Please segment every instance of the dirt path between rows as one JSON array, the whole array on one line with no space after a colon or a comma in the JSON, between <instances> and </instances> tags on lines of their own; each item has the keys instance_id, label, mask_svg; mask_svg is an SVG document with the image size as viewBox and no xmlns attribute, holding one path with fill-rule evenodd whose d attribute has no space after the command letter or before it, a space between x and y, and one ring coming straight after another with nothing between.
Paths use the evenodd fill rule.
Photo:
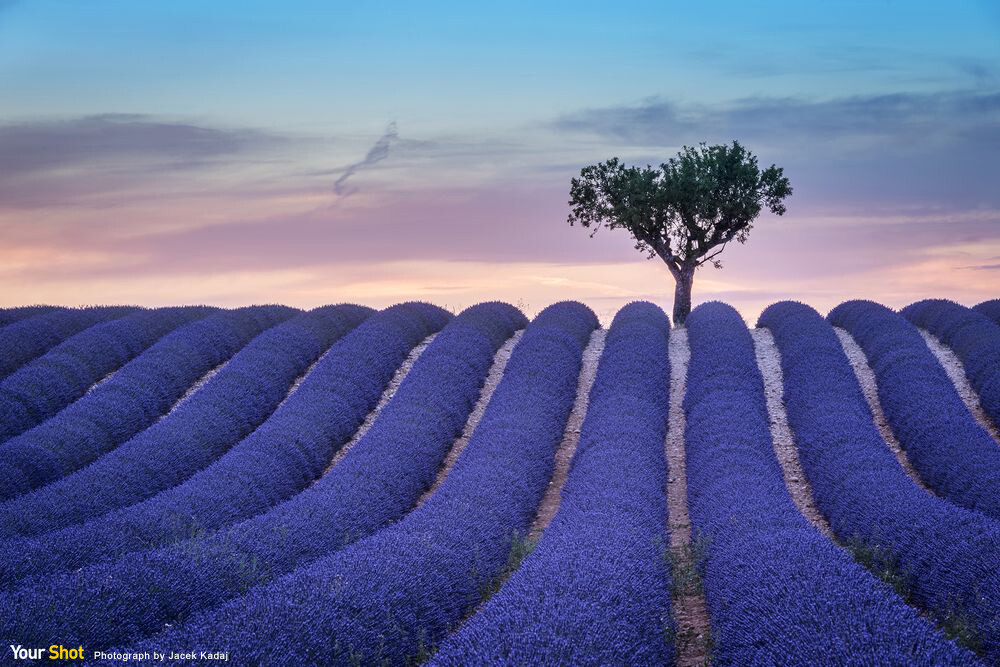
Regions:
<instances>
[{"instance_id":1,"label":"dirt path between rows","mask_svg":"<svg viewBox=\"0 0 1000 667\"><path fill-rule=\"evenodd\" d=\"M184 403L189 400L197 392L202 388L216 375L226 367L235 356L235 352L233 356L208 371L195 381L173 405L168 412L160 417L160 420L173 413ZM104 379L109 379L110 377Z\"/></svg>"},{"instance_id":2,"label":"dirt path between rows","mask_svg":"<svg viewBox=\"0 0 1000 667\"><path fill-rule=\"evenodd\" d=\"M672 602L673 618L676 630L677 666L682 667L710 664L711 632L706 600L699 576L693 574L700 567L698 549L693 545L687 494L685 442L686 419L683 406L690 353L686 328L678 327L671 330L669 338L670 380L668 430L665 445L665 453L668 466L667 495L672 571L675 592ZM692 574L683 576L679 570Z\"/></svg>"},{"instance_id":3,"label":"dirt path between rows","mask_svg":"<svg viewBox=\"0 0 1000 667\"><path fill-rule=\"evenodd\" d=\"M596 375L597 366L604 344L606 330L598 329L593 332L582 356L582 365L578 377L576 394L571 412L564 430L563 438L556 452L556 468L524 544L534 546L558 508L559 495L568 472L568 463L579 440L579 435L585 415L589 393ZM517 332L497 354L488 384L494 388L499 382L512 349L524 330ZM490 594L486 598L467 611L459 623L449 631L449 636L457 634L467 621L478 613L489 600ZM423 503L444 480L451 465L442 468L437 480L430 490L422 496L417 506ZM474 422L478 422L492 392L492 387L488 393L484 391L472 415L479 413ZM508 578L513 574L513 570L505 569L492 584L493 592L498 591ZM566 469L562 473L562 482L557 482L556 477L559 473L560 460L566 460ZM473 429L467 424L463 437L466 443ZM543 511L548 514L548 518L543 520ZM461 449L452 458L457 459ZM531 551L530 546L524 556ZM518 561L513 567L520 566Z\"/></svg>"},{"instance_id":4,"label":"dirt path between rows","mask_svg":"<svg viewBox=\"0 0 1000 667\"><path fill-rule=\"evenodd\" d=\"M521 329L514 333L497 351L480 392L479 397L468 417L461 434L453 443L443 462L431 487L424 492L416 503L415 508L422 506L431 495L439 488L446 478L467 445L475 429L481 420L488 404L501 380L508 362L514 349L525 332Z\"/></svg>"},{"instance_id":5,"label":"dirt path between rows","mask_svg":"<svg viewBox=\"0 0 1000 667\"><path fill-rule=\"evenodd\" d=\"M597 329L592 332L589 342L582 354L582 360L574 402L564 430L563 438L555 454L553 473L528 534L528 540L538 540L557 512L559 507L562 490L568 477L570 464L579 442L582 427L587 411L590 391L594 382L600 358L604 348L607 330Z\"/></svg>"},{"instance_id":6,"label":"dirt path between rows","mask_svg":"<svg viewBox=\"0 0 1000 667\"><path fill-rule=\"evenodd\" d=\"M789 425L783 401L784 385L780 353L769 330L765 328L751 329L757 363L764 381L767 408L774 451L781 467L787 489L800 513L820 532L831 540L835 539L828 523L816 506L811 489L802 467L794 437Z\"/></svg>"},{"instance_id":7,"label":"dirt path between rows","mask_svg":"<svg viewBox=\"0 0 1000 667\"><path fill-rule=\"evenodd\" d=\"M421 355L431 343L437 334L435 333L427 337L411 350L409 354L399 367L398 367L375 407L366 416L364 420L351 439L340 448L334 455L328 467L318 479L325 475L344 458L353 446L363 438L384 408L389 403L412 368Z\"/></svg>"},{"instance_id":8,"label":"dirt path between rows","mask_svg":"<svg viewBox=\"0 0 1000 667\"><path fill-rule=\"evenodd\" d=\"M868 363L865 353L850 334L842 328L835 327L835 331L853 370L871 412L875 426L903 469L919 488L932 495L932 491L928 488L910 462L900 443L896 437L881 407L875 375Z\"/></svg>"},{"instance_id":9,"label":"dirt path between rows","mask_svg":"<svg viewBox=\"0 0 1000 667\"><path fill-rule=\"evenodd\" d=\"M299 388L308 376L320 362L322 362L334 348L335 343L329 347L314 361L292 382L285 396L276 407L275 411L283 406Z\"/></svg>"},{"instance_id":10,"label":"dirt path between rows","mask_svg":"<svg viewBox=\"0 0 1000 667\"><path fill-rule=\"evenodd\" d=\"M83 395L85 396L89 394L101 386L106 383L120 370L121 366L110 372L105 375L100 379L94 383L85 391ZM121 365L124 366L125 364Z\"/></svg>"},{"instance_id":11,"label":"dirt path between rows","mask_svg":"<svg viewBox=\"0 0 1000 667\"><path fill-rule=\"evenodd\" d=\"M828 523L815 505L814 498L801 466L794 438L787 421L787 414L783 402L783 389L784 385L780 354L770 331L765 328L751 330L757 359L764 381L774 447L786 481L786 486L799 510L816 528L840 548L845 548L833 533ZM838 337L847 354L879 431L913 481L925 491L931 493L912 469L884 416L878 398L874 375L862 350L845 330L837 329ZM905 599L905 603L931 624L943 629L937 621L927 610ZM892 445L887 438L892 438Z\"/></svg>"},{"instance_id":12,"label":"dirt path between rows","mask_svg":"<svg viewBox=\"0 0 1000 667\"><path fill-rule=\"evenodd\" d=\"M966 407L977 422L1000 445L1000 430L990 417L982 408L979 397L969 381L963 364L956 354L947 346L932 334L923 329L918 329L928 347L943 368Z\"/></svg>"}]
</instances>

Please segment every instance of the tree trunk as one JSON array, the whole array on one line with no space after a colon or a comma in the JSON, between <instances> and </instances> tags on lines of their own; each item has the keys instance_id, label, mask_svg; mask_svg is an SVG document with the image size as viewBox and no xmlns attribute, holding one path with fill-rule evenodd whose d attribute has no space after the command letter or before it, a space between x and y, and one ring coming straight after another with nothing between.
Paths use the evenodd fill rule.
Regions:
<instances>
[{"instance_id":1,"label":"tree trunk","mask_svg":"<svg viewBox=\"0 0 1000 667\"><path fill-rule=\"evenodd\" d=\"M675 326L682 326L691 309L691 295L695 266L681 268L680 272L675 275L675 293L673 307L673 322Z\"/></svg>"}]
</instances>

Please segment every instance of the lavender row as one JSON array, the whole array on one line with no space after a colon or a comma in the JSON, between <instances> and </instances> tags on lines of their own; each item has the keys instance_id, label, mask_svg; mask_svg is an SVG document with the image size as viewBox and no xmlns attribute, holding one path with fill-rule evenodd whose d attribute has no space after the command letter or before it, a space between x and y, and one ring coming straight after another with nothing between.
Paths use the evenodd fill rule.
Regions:
<instances>
[{"instance_id":1,"label":"lavender row","mask_svg":"<svg viewBox=\"0 0 1000 667\"><path fill-rule=\"evenodd\" d=\"M30 635L18 634L24 641L54 634L96 648L134 640L159 629L166 622L176 622L201 609L220 604L259 584L334 552L402 517L430 485L452 442L459 435L499 346L526 322L520 312L505 304L485 304L469 309L452 320L422 354L372 426L339 463L313 486L265 513L208 536L189 540L151 552L137 552L117 561L92 566L80 572L59 576L17 593L14 605L21 623L30 629ZM99 582L111 580L114 586L99 586Z\"/></svg>"},{"instance_id":2,"label":"lavender row","mask_svg":"<svg viewBox=\"0 0 1000 667\"><path fill-rule=\"evenodd\" d=\"M208 308L189 307L144 310L88 328L50 349L47 353L17 370L0 383L0 443L47 419L81 396L93 385L150 346L167 333L186 323L210 313Z\"/></svg>"},{"instance_id":3,"label":"lavender row","mask_svg":"<svg viewBox=\"0 0 1000 667\"><path fill-rule=\"evenodd\" d=\"M98 307L75 309L58 309L21 319L0 329L0 378L3 378L68 338L96 324L125 316L138 309L134 307Z\"/></svg>"},{"instance_id":4,"label":"lavender row","mask_svg":"<svg viewBox=\"0 0 1000 667\"><path fill-rule=\"evenodd\" d=\"M98 518L33 538L0 542L0 586L9 587L25 576L43 581L56 572L65 572L134 552L161 547L255 515L294 495L323 472L335 452L348 440L374 406L408 352L425 337L441 328L451 316L436 306L418 303L397 305L371 317L332 346L295 391L262 425L206 468L179 485L132 506L116 510Z\"/></svg>"},{"instance_id":5,"label":"lavender row","mask_svg":"<svg viewBox=\"0 0 1000 667\"><path fill-rule=\"evenodd\" d=\"M4 308L0 309L0 327L4 327L11 324L33 316L51 312L59 308L55 306L36 305L34 306L25 306Z\"/></svg>"},{"instance_id":6,"label":"lavender row","mask_svg":"<svg viewBox=\"0 0 1000 667\"><path fill-rule=\"evenodd\" d=\"M990 319L995 323L1000 324L1000 299L991 299L983 302L973 307L974 311Z\"/></svg>"},{"instance_id":7,"label":"lavender row","mask_svg":"<svg viewBox=\"0 0 1000 667\"><path fill-rule=\"evenodd\" d=\"M685 400L687 476L693 537L705 552L703 579L713 633L715 665L784 664L975 664L974 658L951 645L896 596L808 523L790 498L772 444L762 378L756 363L752 339L737 311L721 303L709 303L698 307L687 319L691 352Z\"/></svg>"},{"instance_id":8,"label":"lavender row","mask_svg":"<svg viewBox=\"0 0 1000 667\"><path fill-rule=\"evenodd\" d=\"M649 303L632 303L619 311L608 333L589 401L581 437L556 515L537 547L495 596L446 643L431 663L435 665L577 665L674 664L670 608L670 577L663 551L666 544L666 465L664 447L667 424L670 367L668 353L669 321L660 309Z\"/></svg>"},{"instance_id":9,"label":"lavender row","mask_svg":"<svg viewBox=\"0 0 1000 667\"><path fill-rule=\"evenodd\" d=\"M762 314L759 324L771 330L781 354L788 419L796 438L800 459L818 508L825 515L835 535L867 558L872 566L896 581L896 586L916 604L947 621L968 620L992 664L1000 658L1000 577L995 564L1000 561L1000 524L984 515L957 506L920 489L907 475L877 430L870 411L849 362L831 325L808 306L788 302L773 305Z\"/></svg>"},{"instance_id":10,"label":"lavender row","mask_svg":"<svg viewBox=\"0 0 1000 667\"><path fill-rule=\"evenodd\" d=\"M0 505L0 539L33 535L71 525L141 501L179 483L212 462L255 429L274 411L293 383L322 352L369 316L372 310L350 305L327 307L300 314L260 334L235 355L214 377L170 414L88 466L49 485Z\"/></svg>"},{"instance_id":11,"label":"lavender row","mask_svg":"<svg viewBox=\"0 0 1000 667\"><path fill-rule=\"evenodd\" d=\"M295 646L299 662L313 664L399 664L416 657L422 648L437 643L481 598L483 588L496 579L507 561L513 537L528 530L551 475L554 455L574 400L583 349L597 322L592 312L578 303L566 302L547 307L528 327L513 353L503 377L470 441L441 487L420 507L398 523L344 549L216 609L195 615L186 623L148 641L144 647L200 647L226 650L243 663L281 662L286 646Z\"/></svg>"},{"instance_id":12,"label":"lavender row","mask_svg":"<svg viewBox=\"0 0 1000 667\"><path fill-rule=\"evenodd\" d=\"M884 306L868 301L848 301L831 311L827 318L831 323L848 331L863 350L876 377L880 402L893 431L921 479L938 494L960 506L1000 518L1000 449L987 432L976 422L943 369L913 324Z\"/></svg>"},{"instance_id":13,"label":"lavender row","mask_svg":"<svg viewBox=\"0 0 1000 667\"><path fill-rule=\"evenodd\" d=\"M204 373L230 357L259 332L291 316L295 310L280 306L264 306L220 312L181 327L123 366L107 381L45 422L0 445L0 500L20 495L60 478L86 465L148 426L168 409Z\"/></svg>"},{"instance_id":14,"label":"lavender row","mask_svg":"<svg viewBox=\"0 0 1000 667\"><path fill-rule=\"evenodd\" d=\"M985 315L946 300L924 300L902 309L901 314L915 325L929 332L954 351L961 361L970 383L979 396L983 409L995 423L1000 423L1000 326Z\"/></svg>"}]
</instances>

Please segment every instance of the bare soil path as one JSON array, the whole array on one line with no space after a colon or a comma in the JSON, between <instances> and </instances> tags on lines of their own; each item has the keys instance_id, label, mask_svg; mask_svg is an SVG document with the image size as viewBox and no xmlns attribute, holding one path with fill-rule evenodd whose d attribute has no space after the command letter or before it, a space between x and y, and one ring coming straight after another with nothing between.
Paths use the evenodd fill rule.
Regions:
<instances>
[{"instance_id":1,"label":"bare soil path","mask_svg":"<svg viewBox=\"0 0 1000 667\"><path fill-rule=\"evenodd\" d=\"M863 350L846 330L835 326L836 333L854 372L873 417L874 423L882 437L908 476L922 489L926 492L933 495L932 491L928 488L910 462L900 443L893 432L889 423L881 407L875 375L869 365Z\"/></svg>"},{"instance_id":2,"label":"bare soil path","mask_svg":"<svg viewBox=\"0 0 1000 667\"><path fill-rule=\"evenodd\" d=\"M173 413L184 403L190 399L193 395L203 387L216 375L228 365L232 358L230 358L208 371L193 383L177 401L173 405L165 415L161 415L160 419ZM109 375L93 386L91 390L100 384L111 377Z\"/></svg>"},{"instance_id":3,"label":"bare soil path","mask_svg":"<svg viewBox=\"0 0 1000 667\"><path fill-rule=\"evenodd\" d=\"M562 440L555 454L553 473L528 535L528 540L538 540L558 510L561 493L568 476L570 464L579 442L582 425L586 415L590 391L594 382L600 357L604 348L607 330L597 329L592 332L589 342L582 354L582 361L574 403L566 424Z\"/></svg>"},{"instance_id":4,"label":"bare soil path","mask_svg":"<svg viewBox=\"0 0 1000 667\"><path fill-rule=\"evenodd\" d=\"M665 450L668 466L667 494L671 558L673 567L674 593L672 608L677 640L677 667L688 667L710 664L711 632L707 605L700 579L697 574L699 551L693 543L688 505L685 454L685 436L686 420L683 405L690 352L686 329L677 327L671 330L669 338L669 353L671 374L669 400L669 419Z\"/></svg>"},{"instance_id":5,"label":"bare soil path","mask_svg":"<svg viewBox=\"0 0 1000 667\"><path fill-rule=\"evenodd\" d=\"M351 439L340 448L334 455L323 475L327 474L331 469L341 461L355 444L363 438L386 405L389 403L415 363L437 335L435 333L427 337L411 350L409 354L396 371L375 407L366 416L363 422Z\"/></svg>"},{"instance_id":6,"label":"bare soil path","mask_svg":"<svg viewBox=\"0 0 1000 667\"><path fill-rule=\"evenodd\" d=\"M996 442L1000 445L1000 430L990 417L982 408L979 397L969 381L962 362L952 350L932 334L923 329L919 329L921 335L951 381L960 397L978 424L987 431Z\"/></svg>"},{"instance_id":7,"label":"bare soil path","mask_svg":"<svg viewBox=\"0 0 1000 667\"><path fill-rule=\"evenodd\" d=\"M480 396L469 415L460 436L456 438L445 458L431 487L420 496L415 507L420 507L440 486L444 481L468 443L475 429L481 420L488 404L501 380L507 364L515 347L524 333L523 329L514 333L497 351L480 392Z\"/></svg>"},{"instance_id":8,"label":"bare soil path","mask_svg":"<svg viewBox=\"0 0 1000 667\"><path fill-rule=\"evenodd\" d=\"M835 539L828 523L816 506L810 486L801 465L794 436L789 426L783 400L784 387L780 353L769 330L765 328L751 329L757 362L763 376L767 407L774 450L784 477L786 487L799 511L810 521L814 527L831 540Z\"/></svg>"},{"instance_id":9,"label":"bare soil path","mask_svg":"<svg viewBox=\"0 0 1000 667\"><path fill-rule=\"evenodd\" d=\"M606 330L598 329L593 332L582 356L582 364L578 379L575 399L564 430L563 438L557 450L553 475L525 541L522 557L528 554L558 510L559 496L568 474L568 466L578 443L582 424L585 417L589 394L595 378L598 362L603 350ZM494 389L499 382L505 365L515 344L523 331L518 331L497 354L487 382L488 392L484 390L473 414L477 424ZM440 486L465 444L458 441L449 456L451 463L443 466L435 483L418 501L417 508ZM488 597L473 607L449 633L454 634L488 602ZM499 590L508 577L513 574L513 570L505 570L494 583L493 590ZM467 441L474 427L467 424L461 440Z\"/></svg>"}]
</instances>

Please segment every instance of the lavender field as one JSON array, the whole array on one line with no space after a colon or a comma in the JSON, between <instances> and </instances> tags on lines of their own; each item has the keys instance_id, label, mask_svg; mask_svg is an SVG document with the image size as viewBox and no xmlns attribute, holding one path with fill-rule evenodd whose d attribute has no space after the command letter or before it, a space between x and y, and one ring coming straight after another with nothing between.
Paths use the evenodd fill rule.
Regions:
<instances>
[{"instance_id":1,"label":"lavender field","mask_svg":"<svg viewBox=\"0 0 1000 667\"><path fill-rule=\"evenodd\" d=\"M390 665L997 665L1000 656L1000 298L969 308L944 300L924 300L897 311L870 301L846 301L825 315L797 301L774 303L750 328L735 309L719 301L702 304L677 328L657 305L637 301L622 308L605 329L588 307L571 300L550 305L531 320L510 304L489 301L456 313L414 301L378 311L359 305L331 305L308 311L273 305L234 308L35 307L0 309L0 631L4 664L49 663L48 646L82 647L85 664Z\"/></svg>"}]
</instances>

